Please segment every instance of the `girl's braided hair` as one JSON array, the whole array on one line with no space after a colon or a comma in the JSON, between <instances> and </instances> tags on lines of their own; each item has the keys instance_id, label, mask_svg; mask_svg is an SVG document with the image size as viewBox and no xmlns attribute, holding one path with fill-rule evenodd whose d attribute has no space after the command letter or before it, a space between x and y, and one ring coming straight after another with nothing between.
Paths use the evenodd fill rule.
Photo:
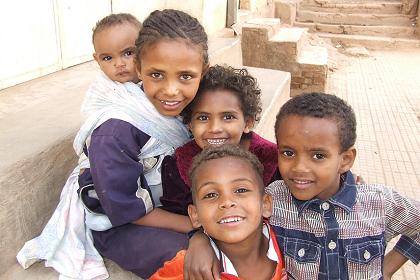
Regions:
<instances>
[{"instance_id":1,"label":"girl's braided hair","mask_svg":"<svg viewBox=\"0 0 420 280\"><path fill-rule=\"evenodd\" d=\"M146 47L162 39L184 39L193 45L201 48L204 64L208 64L208 40L207 35L203 27L197 19L182 11L170 9L161 10L157 10L153 12L147 17L143 23L143 27L136 41L136 60L140 62L141 55L145 48Z\"/></svg>"}]
</instances>

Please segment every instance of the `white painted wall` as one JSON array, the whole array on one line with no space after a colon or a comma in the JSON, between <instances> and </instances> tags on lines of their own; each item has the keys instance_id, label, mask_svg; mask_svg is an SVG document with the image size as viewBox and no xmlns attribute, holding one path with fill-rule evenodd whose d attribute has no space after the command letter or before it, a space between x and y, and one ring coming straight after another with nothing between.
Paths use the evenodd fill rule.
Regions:
<instances>
[{"instance_id":1,"label":"white painted wall","mask_svg":"<svg viewBox=\"0 0 420 280\"><path fill-rule=\"evenodd\" d=\"M157 9L171 8L182 10L196 17L203 25L210 36L226 26L227 0L84 0L1 0L0 5L0 89L4 88L66 68L92 59L93 48L91 41L92 28L98 20L110 13L129 12L142 21L153 11Z\"/></svg>"}]
</instances>

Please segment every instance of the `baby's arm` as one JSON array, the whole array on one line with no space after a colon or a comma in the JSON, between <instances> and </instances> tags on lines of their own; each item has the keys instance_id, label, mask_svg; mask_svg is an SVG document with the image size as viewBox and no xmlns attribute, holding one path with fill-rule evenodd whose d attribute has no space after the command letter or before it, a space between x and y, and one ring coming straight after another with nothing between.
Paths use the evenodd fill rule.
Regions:
<instances>
[{"instance_id":1,"label":"baby's arm","mask_svg":"<svg viewBox=\"0 0 420 280\"><path fill-rule=\"evenodd\" d=\"M385 203L386 229L387 237L393 237L401 233L401 237L393 249L385 256L384 263L384 276L389 277L389 279L409 258L413 263L418 264L420 260L420 202L406 198L389 188L384 188Z\"/></svg>"}]
</instances>

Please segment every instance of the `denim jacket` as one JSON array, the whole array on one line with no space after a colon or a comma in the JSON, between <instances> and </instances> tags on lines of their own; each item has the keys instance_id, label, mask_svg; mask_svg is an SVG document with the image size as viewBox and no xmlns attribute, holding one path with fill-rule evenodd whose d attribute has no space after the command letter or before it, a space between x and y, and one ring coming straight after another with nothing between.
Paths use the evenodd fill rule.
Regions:
<instances>
[{"instance_id":1,"label":"denim jacket","mask_svg":"<svg viewBox=\"0 0 420 280\"><path fill-rule=\"evenodd\" d=\"M332 197L325 201L315 198L308 201L301 201L294 198L283 181L276 181L269 185L266 190L273 196L273 213L270 222L274 227L280 246L285 258L286 269L291 279L383 279L383 261L387 242L397 235L402 234L395 248L414 263L418 264L420 260L420 203L403 197L389 188L379 185L356 185L351 171L342 176L343 180L339 191Z\"/></svg>"}]
</instances>

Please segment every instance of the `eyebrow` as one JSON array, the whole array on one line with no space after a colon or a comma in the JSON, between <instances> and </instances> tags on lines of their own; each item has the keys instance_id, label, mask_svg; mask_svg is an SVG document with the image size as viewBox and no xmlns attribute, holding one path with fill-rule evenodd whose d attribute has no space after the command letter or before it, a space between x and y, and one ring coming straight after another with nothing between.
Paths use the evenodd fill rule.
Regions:
<instances>
[{"instance_id":1,"label":"eyebrow","mask_svg":"<svg viewBox=\"0 0 420 280\"><path fill-rule=\"evenodd\" d=\"M257 184L254 181L247 178L238 178L228 182L230 183L234 183L241 182L245 181L253 184ZM209 185L216 185L219 183L212 181L208 181L201 184L198 186L197 187L197 191L201 189L203 187Z\"/></svg>"},{"instance_id":2,"label":"eyebrow","mask_svg":"<svg viewBox=\"0 0 420 280\"><path fill-rule=\"evenodd\" d=\"M129 46L131 47L128 47L122 50L121 53L124 52L131 50L134 50L136 48L133 46Z\"/></svg>"},{"instance_id":3,"label":"eyebrow","mask_svg":"<svg viewBox=\"0 0 420 280\"><path fill-rule=\"evenodd\" d=\"M309 151L313 152L322 151L328 151L328 149L324 147L317 147L309 149ZM278 148L295 150L296 149L287 145L283 145L279 144L278 147Z\"/></svg>"}]
</instances>

